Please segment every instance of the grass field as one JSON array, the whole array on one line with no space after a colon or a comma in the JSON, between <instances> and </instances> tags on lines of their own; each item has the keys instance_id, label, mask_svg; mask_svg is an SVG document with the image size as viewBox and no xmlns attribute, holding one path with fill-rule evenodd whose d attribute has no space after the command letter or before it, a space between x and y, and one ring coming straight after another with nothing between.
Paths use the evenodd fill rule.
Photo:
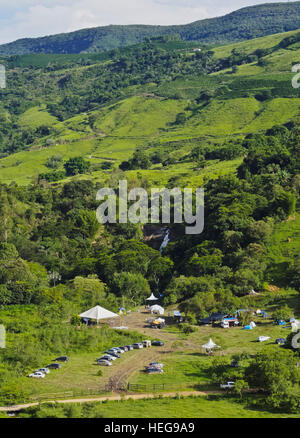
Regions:
<instances>
[{"instance_id":1,"label":"grass field","mask_svg":"<svg viewBox=\"0 0 300 438\"><path fill-rule=\"evenodd\" d=\"M266 410L251 407L251 398L248 404L244 401L239 401L230 398L222 399L216 396L202 396L198 397L192 396L185 398L177 397L168 398L160 398L143 400L110 401L98 403L88 403L84 405L42 405L38 408L34 408L24 411L17 416L20 418L32 417L32 412L36 412L37 418L42 418L54 416L61 418L158 418L300 418L300 414L287 414L273 413Z\"/></svg>"},{"instance_id":2,"label":"grass field","mask_svg":"<svg viewBox=\"0 0 300 438\"><path fill-rule=\"evenodd\" d=\"M167 325L164 330L156 331L145 327L145 319L147 315L142 312L133 312L131 316L125 319L122 324L128 326L130 330L141 334L141 339L151 339L158 338L164 341L165 347L136 350L126 353L110 367L97 367L96 360L105 351L86 352L76 353L69 350L70 361L62 366L60 370L52 370L46 378L37 380L22 376L18 377L18 382L30 399L37 397L43 397L48 395L48 399L64 396L64 393L78 394L101 394L111 377L117 379L121 382L144 385L163 384L171 384L179 390L189 389L195 386L210 385L209 368L213 357L207 356L201 346L211 338L221 347L213 356L224 356L230 359L234 354L246 352L251 355L266 349L270 351L281 349L275 343L276 338L285 337L290 333L290 329L279 326L273 324L272 320L264 320L258 316L253 319L258 324L254 330L246 331L239 327L229 330L207 326L199 326L196 332L188 336L179 331L176 325ZM295 316L300 317L300 308L296 307L298 293L294 291L281 291L280 297L264 308L268 313L284 303L295 309ZM143 371L151 361L158 361L165 364L165 373L161 375L147 375ZM270 336L271 340L264 343L257 342L257 337L262 335ZM45 366L56 358L48 356L40 366ZM4 312L2 318L3 323L9 325L10 320ZM17 335L10 335L7 340L9 345ZM255 303L257 299L253 298L253 307L256 307ZM97 375L100 368L103 376ZM33 371L28 369L28 374ZM63 353L58 351L58 355Z\"/></svg>"}]
</instances>

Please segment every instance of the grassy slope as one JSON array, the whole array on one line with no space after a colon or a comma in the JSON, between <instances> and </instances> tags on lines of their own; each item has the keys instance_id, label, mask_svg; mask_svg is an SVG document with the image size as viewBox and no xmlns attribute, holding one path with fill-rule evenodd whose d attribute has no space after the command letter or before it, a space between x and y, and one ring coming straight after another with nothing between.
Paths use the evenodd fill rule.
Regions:
<instances>
[{"instance_id":1,"label":"grassy slope","mask_svg":"<svg viewBox=\"0 0 300 438\"><path fill-rule=\"evenodd\" d=\"M269 266L268 273L270 280L274 280L275 284L281 283L291 262L292 263L295 256L300 254L300 215L298 212L296 215L283 223L277 224L266 249L266 256Z\"/></svg>"},{"instance_id":2,"label":"grassy slope","mask_svg":"<svg viewBox=\"0 0 300 438\"><path fill-rule=\"evenodd\" d=\"M214 100L206 107L198 111L182 126L172 126L177 113L182 112L186 106L186 101L167 100L163 101L139 97L135 97L124 101L99 113L95 128L105 132L106 136L95 134L85 127L80 126L85 116L78 116L66 122L53 125L59 132L59 137L67 144L58 144L49 148L35 146L29 151L23 151L1 160L0 180L8 183L14 181L20 184L27 184L31 182L33 177L48 170L44 165L48 157L57 154L63 155L65 160L71 157L80 155L91 160L94 165L109 159L117 160L118 163L129 158L137 147L142 147L154 139L160 139L161 143L168 141L200 137L222 141L226 136L236 134L243 135L247 133L263 130L271 127L275 124L285 123L299 114L300 99L287 99L279 98L269 102L259 103L255 98L244 98L228 100ZM191 173L188 178L194 180L194 174L190 172L192 167L191 163L186 168L182 165L169 168L161 177L165 180L169 173L177 171L181 174ZM37 110L32 109L22 117L21 123L29 122L32 116L32 123L43 123L33 116ZM217 169L226 168L232 169L232 163L225 163ZM148 175L152 177L156 173L154 168ZM43 115L42 120L47 117L47 113L40 111ZM212 174L213 169L209 169L207 173ZM103 177L102 173L94 177ZM54 120L50 119L52 125Z\"/></svg>"},{"instance_id":3,"label":"grassy slope","mask_svg":"<svg viewBox=\"0 0 300 438\"><path fill-rule=\"evenodd\" d=\"M242 42L231 44L224 46L217 47L213 49L217 58L222 58L230 56L231 52L234 48L244 51L247 55L258 49L262 49L271 48L277 45L283 38L291 36L296 34L300 31L291 31L289 32L280 33L250 40Z\"/></svg>"},{"instance_id":4,"label":"grassy slope","mask_svg":"<svg viewBox=\"0 0 300 438\"><path fill-rule=\"evenodd\" d=\"M8 183L15 181L20 184L28 184L40 173L48 171L44 165L48 157L58 153L63 155L65 160L76 155L82 155L96 165L106 160L115 160L115 167L122 161L128 159L136 148L146 146L154 140L162 145L168 141L181 140L201 137L204 143L212 140L217 143L222 143L228 136L245 134L264 130L276 124L285 123L299 116L300 99L290 84L292 76L290 72L292 63L300 59L300 49L298 44L287 49L280 49L266 57L268 64L264 67L259 67L254 63L240 66L237 73L228 75L226 71L193 79L178 79L164 84L158 87L154 84L149 87L158 95L163 94L165 98L148 98L142 95L129 98L96 112L96 121L93 130L89 125L87 114L81 114L64 122L59 122L46 111L45 106L31 108L19 117L19 125L33 128L45 124L53 127L56 131L54 138L56 145L46 148L37 143L30 151L24 151L0 160L0 180ZM162 170L158 165L147 171L141 171L151 183L166 184L171 176L178 175L182 183L198 184L202 182L205 175L210 176L234 171L240 160L233 162L213 163L201 172L194 172L192 162L171 166ZM227 57L235 46L249 53L259 48L276 46L285 37L296 32L289 32L235 44L215 49L215 57ZM189 100L205 90L215 90L223 83L229 87L229 92L223 97L214 98L207 106L203 106L192 112L186 110ZM278 97L265 102L260 102L253 97L258 91L275 88L284 90L291 97ZM188 119L183 125L174 125L176 114L185 111ZM102 180L107 176L101 171L97 171L90 177L96 180ZM181 155L188 152L187 147L183 147L175 153ZM174 99L175 93L182 98ZM246 93L250 94L248 98L242 95ZM134 172L128 176L135 176Z\"/></svg>"},{"instance_id":5,"label":"grassy slope","mask_svg":"<svg viewBox=\"0 0 300 438\"><path fill-rule=\"evenodd\" d=\"M57 119L51 115L46 111L45 106L41 107L33 107L28 110L22 114L19 118L19 125L22 127L26 127L37 128L44 125L47 126L51 126L57 123Z\"/></svg>"}]
</instances>

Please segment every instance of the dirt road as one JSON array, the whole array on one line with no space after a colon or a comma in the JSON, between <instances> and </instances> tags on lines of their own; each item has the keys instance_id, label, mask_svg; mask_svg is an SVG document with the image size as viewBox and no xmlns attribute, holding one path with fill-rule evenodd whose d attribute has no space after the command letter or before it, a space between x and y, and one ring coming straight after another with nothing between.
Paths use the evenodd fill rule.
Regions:
<instances>
[{"instance_id":1,"label":"dirt road","mask_svg":"<svg viewBox=\"0 0 300 438\"><path fill-rule=\"evenodd\" d=\"M136 400L157 398L159 396L164 398L180 396L182 397L197 396L205 396L209 394L217 393L217 391L185 391L181 392L171 392L155 394L129 394L124 396L118 395L109 396L105 397L97 397L83 398L60 400L53 400L42 402L45 403L56 403L60 404L81 403L87 403L109 401L118 401L132 399ZM32 407L37 406L41 403L37 402L25 404L6 407L0 407L0 412L16 412Z\"/></svg>"}]
</instances>

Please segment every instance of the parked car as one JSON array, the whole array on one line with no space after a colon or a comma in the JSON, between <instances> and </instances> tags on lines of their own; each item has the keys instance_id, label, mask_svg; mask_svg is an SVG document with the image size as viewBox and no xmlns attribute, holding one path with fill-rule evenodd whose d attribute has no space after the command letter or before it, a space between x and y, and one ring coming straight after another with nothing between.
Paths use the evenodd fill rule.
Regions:
<instances>
[{"instance_id":1,"label":"parked car","mask_svg":"<svg viewBox=\"0 0 300 438\"><path fill-rule=\"evenodd\" d=\"M45 374L41 372L36 372L31 374L27 377L34 378L45 378Z\"/></svg>"},{"instance_id":2,"label":"parked car","mask_svg":"<svg viewBox=\"0 0 300 438\"><path fill-rule=\"evenodd\" d=\"M40 372L44 374L45 374L45 375L50 373L50 370L47 368L42 368L38 369L34 372L37 373L35 372Z\"/></svg>"},{"instance_id":3,"label":"parked car","mask_svg":"<svg viewBox=\"0 0 300 438\"><path fill-rule=\"evenodd\" d=\"M228 382L224 384L222 384L221 383L220 388L225 390L232 389L234 388L235 384L234 382Z\"/></svg>"},{"instance_id":4,"label":"parked car","mask_svg":"<svg viewBox=\"0 0 300 438\"><path fill-rule=\"evenodd\" d=\"M111 362L107 360L98 360L98 365L101 366L112 366L112 362Z\"/></svg>"},{"instance_id":5,"label":"parked car","mask_svg":"<svg viewBox=\"0 0 300 438\"><path fill-rule=\"evenodd\" d=\"M111 361L115 361L117 358L111 355L106 354L104 355L99 359L96 360L100 360L103 359Z\"/></svg>"},{"instance_id":6,"label":"parked car","mask_svg":"<svg viewBox=\"0 0 300 438\"><path fill-rule=\"evenodd\" d=\"M142 349L143 348L143 344L141 343L135 343L134 345L133 343L133 348L136 349Z\"/></svg>"},{"instance_id":7,"label":"parked car","mask_svg":"<svg viewBox=\"0 0 300 438\"><path fill-rule=\"evenodd\" d=\"M164 372L161 368L153 367L147 367L146 372L148 374L163 374Z\"/></svg>"},{"instance_id":8,"label":"parked car","mask_svg":"<svg viewBox=\"0 0 300 438\"><path fill-rule=\"evenodd\" d=\"M58 369L62 368L62 365L58 363L53 363L51 364L46 366L46 368L51 369Z\"/></svg>"},{"instance_id":9,"label":"parked car","mask_svg":"<svg viewBox=\"0 0 300 438\"><path fill-rule=\"evenodd\" d=\"M120 353L125 353L126 351L124 347L119 347Z\"/></svg>"},{"instance_id":10,"label":"parked car","mask_svg":"<svg viewBox=\"0 0 300 438\"><path fill-rule=\"evenodd\" d=\"M120 358L121 357L120 354L117 353L116 350L108 350L106 351L105 352L105 353L111 356L113 356L117 358Z\"/></svg>"},{"instance_id":11,"label":"parked car","mask_svg":"<svg viewBox=\"0 0 300 438\"><path fill-rule=\"evenodd\" d=\"M122 349L118 347L113 347L109 350L114 350L118 353L124 354L122 353L126 352Z\"/></svg>"},{"instance_id":12,"label":"parked car","mask_svg":"<svg viewBox=\"0 0 300 438\"><path fill-rule=\"evenodd\" d=\"M152 346L164 346L164 342L160 341L152 341Z\"/></svg>"},{"instance_id":13,"label":"parked car","mask_svg":"<svg viewBox=\"0 0 300 438\"><path fill-rule=\"evenodd\" d=\"M269 338L271 337L265 336L260 336L257 338L258 342L263 342L271 339Z\"/></svg>"},{"instance_id":14,"label":"parked car","mask_svg":"<svg viewBox=\"0 0 300 438\"><path fill-rule=\"evenodd\" d=\"M122 346L124 347L119 347L122 349L126 352L130 351L129 350L127 346Z\"/></svg>"},{"instance_id":15,"label":"parked car","mask_svg":"<svg viewBox=\"0 0 300 438\"><path fill-rule=\"evenodd\" d=\"M135 350L134 349L133 345L128 345L126 346L128 350L129 351Z\"/></svg>"},{"instance_id":16,"label":"parked car","mask_svg":"<svg viewBox=\"0 0 300 438\"><path fill-rule=\"evenodd\" d=\"M164 364L156 362L152 362L148 365L150 365L150 367L153 367L162 368L160 369L164 368Z\"/></svg>"},{"instance_id":17,"label":"parked car","mask_svg":"<svg viewBox=\"0 0 300 438\"><path fill-rule=\"evenodd\" d=\"M55 361L62 362L67 362L69 361L69 357L67 356L61 356L57 358L56 357Z\"/></svg>"}]
</instances>

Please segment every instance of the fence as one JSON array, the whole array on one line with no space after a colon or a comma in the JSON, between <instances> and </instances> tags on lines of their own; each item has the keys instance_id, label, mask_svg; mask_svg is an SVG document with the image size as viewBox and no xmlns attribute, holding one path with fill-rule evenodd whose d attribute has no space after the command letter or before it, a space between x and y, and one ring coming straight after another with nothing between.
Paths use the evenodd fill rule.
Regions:
<instances>
[{"instance_id":1,"label":"fence","mask_svg":"<svg viewBox=\"0 0 300 438\"><path fill-rule=\"evenodd\" d=\"M173 390L173 391L194 390L203 391L216 389L213 386L206 383L192 384L187 384L189 383L184 384L172 383L150 384L146 385L147 384L135 384L127 383L127 391L132 392L155 392Z\"/></svg>"},{"instance_id":2,"label":"fence","mask_svg":"<svg viewBox=\"0 0 300 438\"><path fill-rule=\"evenodd\" d=\"M189 384L168 383L154 384L137 384L127 383L127 386L120 385L117 389L116 387L112 388L110 384L96 389L78 390L69 391L57 393L38 394L30 396L30 401L37 402L49 401L51 400L68 399L82 397L97 396L99 397L104 396L104 397L114 391L126 391L136 393L152 393L159 392L192 390L203 391L211 391L217 388L207 383Z\"/></svg>"},{"instance_id":3,"label":"fence","mask_svg":"<svg viewBox=\"0 0 300 438\"><path fill-rule=\"evenodd\" d=\"M52 400L65 399L81 397L96 396L107 395L108 392L106 388L98 388L98 389L76 390L57 393L52 393L33 395L30 398L31 401L43 401Z\"/></svg>"}]
</instances>

